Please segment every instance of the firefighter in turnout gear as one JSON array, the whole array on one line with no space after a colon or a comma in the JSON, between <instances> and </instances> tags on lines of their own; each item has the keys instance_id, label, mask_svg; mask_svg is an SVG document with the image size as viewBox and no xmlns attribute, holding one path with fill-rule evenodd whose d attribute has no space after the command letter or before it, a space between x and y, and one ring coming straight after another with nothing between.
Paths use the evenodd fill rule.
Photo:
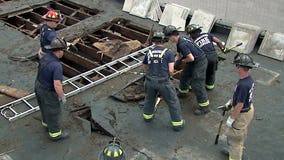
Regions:
<instances>
[{"instance_id":1,"label":"firefighter in turnout gear","mask_svg":"<svg viewBox=\"0 0 284 160\"><path fill-rule=\"evenodd\" d=\"M57 37L57 33L56 33L55 29L58 25L62 18L60 13L58 11L50 10L43 16L42 17L46 22L47 23L43 24L40 30L40 43L41 47L38 54L40 60L46 53L52 53L52 51L48 49L47 49L43 46L50 45L52 41L53 40Z\"/></svg>"},{"instance_id":2,"label":"firefighter in turnout gear","mask_svg":"<svg viewBox=\"0 0 284 160\"><path fill-rule=\"evenodd\" d=\"M109 142L109 144L99 153L98 160L127 160L125 151L124 150L121 146L119 141L116 137L112 140L114 141Z\"/></svg>"},{"instance_id":3,"label":"firefighter in turnout gear","mask_svg":"<svg viewBox=\"0 0 284 160\"><path fill-rule=\"evenodd\" d=\"M206 72L206 89L209 90L213 90L214 88L215 77L215 73L217 69L218 65L218 56L215 48L213 43L214 41L223 52L225 49L224 45L221 43L223 42L211 34L209 33L202 33L201 26L195 24L191 24L187 26L186 30L187 32L193 40L195 44L196 44L203 50L206 55L208 62L208 64Z\"/></svg>"},{"instance_id":4,"label":"firefighter in turnout gear","mask_svg":"<svg viewBox=\"0 0 284 160\"><path fill-rule=\"evenodd\" d=\"M244 54L240 54L235 57L233 64L237 65L236 66L236 70L240 78L235 88L232 99L228 101L223 109L226 110L231 110L231 114L228 118L226 123L229 128L227 132L227 138L229 147L229 160L240 160L244 159L243 152L244 146L244 142L246 138L249 124L253 118L254 114L254 107L253 103L254 91L254 81L249 74L249 70L259 65L248 55Z\"/></svg>"},{"instance_id":5,"label":"firefighter in turnout gear","mask_svg":"<svg viewBox=\"0 0 284 160\"><path fill-rule=\"evenodd\" d=\"M59 122L61 116L61 110L60 103L64 104L66 101L62 86L63 74L62 67L59 59L63 56L65 48L67 50L67 45L65 41L56 37L50 44L44 47L53 52L51 53L47 53L45 56L41 58L39 63L38 72L35 84L35 92L37 101L41 112L42 118L42 125L47 129L49 138L54 141L60 140L68 137L68 133L62 131L60 127Z\"/></svg>"},{"instance_id":6,"label":"firefighter in turnout gear","mask_svg":"<svg viewBox=\"0 0 284 160\"><path fill-rule=\"evenodd\" d=\"M172 126L174 131L180 131L183 127L185 122L182 118L181 113L181 108L179 100L176 94L175 88L173 84L170 80L170 76L174 69L174 63L175 59L172 51L164 47L164 44L166 40L164 33L160 32L155 32L153 35L151 40L154 44L152 51L151 49L147 55L146 53L143 63L144 69L146 70L145 91L146 95L145 96L145 100L143 114L144 120L149 123L154 117L155 107L155 103L159 93L164 99L168 106L172 122Z\"/></svg>"},{"instance_id":7,"label":"firefighter in turnout gear","mask_svg":"<svg viewBox=\"0 0 284 160\"><path fill-rule=\"evenodd\" d=\"M189 87L191 84L191 87L196 96L199 106L194 112L195 115L203 115L209 112L209 102L207 93L205 87L205 82L207 63L208 63L206 57L204 53L194 42L187 38L179 35L179 33L175 27L170 25L166 27L165 26L164 31L165 35L168 36L171 41L177 44L177 50L179 53L179 60L175 63L184 63L186 64L181 74L179 90L179 97L182 98L187 97L189 91Z\"/></svg>"}]
</instances>

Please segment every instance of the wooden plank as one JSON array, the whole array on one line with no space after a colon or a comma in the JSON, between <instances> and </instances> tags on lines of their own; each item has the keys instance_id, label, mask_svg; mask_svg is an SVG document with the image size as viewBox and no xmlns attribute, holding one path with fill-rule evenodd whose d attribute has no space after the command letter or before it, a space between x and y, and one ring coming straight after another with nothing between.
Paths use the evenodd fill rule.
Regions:
<instances>
[{"instance_id":1,"label":"wooden plank","mask_svg":"<svg viewBox=\"0 0 284 160\"><path fill-rule=\"evenodd\" d=\"M100 66L99 64L88 59L81 56L68 51L65 51L65 53L63 57L64 58L81 66L89 70L90 70L99 66Z\"/></svg>"},{"instance_id":2,"label":"wooden plank","mask_svg":"<svg viewBox=\"0 0 284 160\"><path fill-rule=\"evenodd\" d=\"M64 74L65 75L67 75L69 77L73 77L82 73L80 72L74 68L64 63L61 63L63 68Z\"/></svg>"},{"instance_id":3,"label":"wooden plank","mask_svg":"<svg viewBox=\"0 0 284 160\"><path fill-rule=\"evenodd\" d=\"M124 36L130 39L134 40L138 40L142 43L145 43L148 37L148 35L134 30L117 24L115 24L110 28L117 32L121 33L122 35L123 36Z\"/></svg>"}]
</instances>

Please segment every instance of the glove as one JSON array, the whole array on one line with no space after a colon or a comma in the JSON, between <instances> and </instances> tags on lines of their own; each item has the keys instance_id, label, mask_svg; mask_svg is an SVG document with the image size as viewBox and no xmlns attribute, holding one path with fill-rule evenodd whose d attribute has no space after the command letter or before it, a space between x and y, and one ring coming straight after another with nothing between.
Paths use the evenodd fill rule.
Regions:
<instances>
[{"instance_id":1,"label":"glove","mask_svg":"<svg viewBox=\"0 0 284 160\"><path fill-rule=\"evenodd\" d=\"M222 109L224 111L229 111L232 107L231 102L231 98L226 104L217 108L218 109Z\"/></svg>"},{"instance_id":2,"label":"glove","mask_svg":"<svg viewBox=\"0 0 284 160\"><path fill-rule=\"evenodd\" d=\"M66 97L64 96L60 98L59 97L59 101L63 104L65 104L67 101Z\"/></svg>"},{"instance_id":3,"label":"glove","mask_svg":"<svg viewBox=\"0 0 284 160\"><path fill-rule=\"evenodd\" d=\"M226 122L226 124L228 127L232 127L233 124L235 120L233 119L229 116Z\"/></svg>"},{"instance_id":4,"label":"glove","mask_svg":"<svg viewBox=\"0 0 284 160\"><path fill-rule=\"evenodd\" d=\"M69 50L75 52L75 53L78 52L78 48L74 45L72 43L66 42L67 46L67 50Z\"/></svg>"},{"instance_id":5,"label":"glove","mask_svg":"<svg viewBox=\"0 0 284 160\"><path fill-rule=\"evenodd\" d=\"M230 98L227 103L224 105L226 110L227 111L231 109L232 107L232 103Z\"/></svg>"}]
</instances>

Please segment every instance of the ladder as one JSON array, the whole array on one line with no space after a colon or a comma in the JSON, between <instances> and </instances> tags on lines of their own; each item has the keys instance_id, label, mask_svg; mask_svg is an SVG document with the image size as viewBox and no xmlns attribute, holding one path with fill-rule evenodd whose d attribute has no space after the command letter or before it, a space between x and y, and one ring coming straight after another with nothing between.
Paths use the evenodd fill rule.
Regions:
<instances>
[{"instance_id":1,"label":"ladder","mask_svg":"<svg viewBox=\"0 0 284 160\"><path fill-rule=\"evenodd\" d=\"M136 68L142 65L143 58L153 46L150 46L145 48L110 62L98 67L76 76L69 79L63 81L63 86L65 93L66 98L70 97L86 90L106 81L127 72L132 69ZM11 102L4 105L0 106L2 116L11 122L13 121L31 114L39 110L39 107L37 103L35 93L29 95Z\"/></svg>"}]
</instances>

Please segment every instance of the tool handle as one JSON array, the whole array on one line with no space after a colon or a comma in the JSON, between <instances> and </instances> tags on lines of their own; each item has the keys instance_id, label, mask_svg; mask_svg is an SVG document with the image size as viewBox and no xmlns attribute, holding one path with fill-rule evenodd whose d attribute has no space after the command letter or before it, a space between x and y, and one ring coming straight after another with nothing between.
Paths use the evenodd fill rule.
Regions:
<instances>
[{"instance_id":1,"label":"tool handle","mask_svg":"<svg viewBox=\"0 0 284 160\"><path fill-rule=\"evenodd\" d=\"M222 114L223 118L220 122L217 134L215 140L214 144L217 145L219 140L219 135L220 135L223 122L226 111L224 110Z\"/></svg>"},{"instance_id":2,"label":"tool handle","mask_svg":"<svg viewBox=\"0 0 284 160\"><path fill-rule=\"evenodd\" d=\"M236 47L240 46L244 43L241 42L237 44Z\"/></svg>"},{"instance_id":3,"label":"tool handle","mask_svg":"<svg viewBox=\"0 0 284 160\"><path fill-rule=\"evenodd\" d=\"M213 144L217 145L218 143L219 138L219 134L217 134L215 139L215 143Z\"/></svg>"}]
</instances>

